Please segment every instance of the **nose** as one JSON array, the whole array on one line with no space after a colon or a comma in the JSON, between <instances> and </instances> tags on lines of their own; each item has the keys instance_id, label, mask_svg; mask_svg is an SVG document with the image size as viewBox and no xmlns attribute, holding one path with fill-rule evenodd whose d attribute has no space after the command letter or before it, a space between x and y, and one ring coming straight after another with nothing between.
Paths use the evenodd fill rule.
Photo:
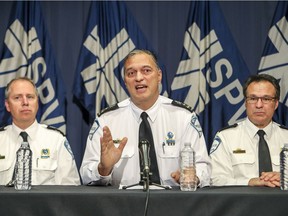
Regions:
<instances>
[{"instance_id":1,"label":"nose","mask_svg":"<svg viewBox=\"0 0 288 216\"><path fill-rule=\"evenodd\" d=\"M136 74L136 78L135 76L136 81L140 81L143 80L143 73L142 75L141 71L137 71Z\"/></svg>"},{"instance_id":2,"label":"nose","mask_svg":"<svg viewBox=\"0 0 288 216\"><path fill-rule=\"evenodd\" d=\"M256 107L262 107L263 105L262 98L258 98L257 102L256 103Z\"/></svg>"},{"instance_id":3,"label":"nose","mask_svg":"<svg viewBox=\"0 0 288 216\"><path fill-rule=\"evenodd\" d=\"M28 105L28 99L25 95L22 99L22 105Z\"/></svg>"}]
</instances>

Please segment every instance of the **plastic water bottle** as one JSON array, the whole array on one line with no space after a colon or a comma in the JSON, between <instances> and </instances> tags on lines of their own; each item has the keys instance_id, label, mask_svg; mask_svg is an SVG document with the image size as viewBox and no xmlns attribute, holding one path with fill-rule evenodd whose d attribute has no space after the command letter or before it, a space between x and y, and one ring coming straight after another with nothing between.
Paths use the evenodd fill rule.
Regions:
<instances>
[{"instance_id":1,"label":"plastic water bottle","mask_svg":"<svg viewBox=\"0 0 288 216\"><path fill-rule=\"evenodd\" d=\"M180 187L181 191L195 191L197 187L196 167L195 166L195 153L190 144L191 143L185 143L185 145L183 149L180 154Z\"/></svg>"},{"instance_id":2,"label":"plastic water bottle","mask_svg":"<svg viewBox=\"0 0 288 216\"><path fill-rule=\"evenodd\" d=\"M16 158L15 175L15 189L18 190L29 190L31 189L31 185L32 165L32 152L29 146L28 142L22 142L21 146L18 150L16 154Z\"/></svg>"},{"instance_id":3,"label":"plastic water bottle","mask_svg":"<svg viewBox=\"0 0 288 216\"><path fill-rule=\"evenodd\" d=\"M280 153L280 176L281 190L288 190L288 143L286 143L282 149Z\"/></svg>"}]
</instances>

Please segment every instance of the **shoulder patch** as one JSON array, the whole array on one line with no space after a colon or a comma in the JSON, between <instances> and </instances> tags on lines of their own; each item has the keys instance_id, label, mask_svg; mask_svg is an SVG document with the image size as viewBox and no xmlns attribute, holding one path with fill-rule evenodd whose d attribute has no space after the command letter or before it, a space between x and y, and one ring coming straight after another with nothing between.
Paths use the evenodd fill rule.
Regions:
<instances>
[{"instance_id":1,"label":"shoulder patch","mask_svg":"<svg viewBox=\"0 0 288 216\"><path fill-rule=\"evenodd\" d=\"M109 107L107 107L100 111L101 112L96 115L99 117L103 114L110 111L115 110L119 108L118 104L115 104Z\"/></svg>"},{"instance_id":2,"label":"shoulder patch","mask_svg":"<svg viewBox=\"0 0 288 216\"><path fill-rule=\"evenodd\" d=\"M224 130L237 127L238 125L236 122L235 124L225 127L219 130L219 132Z\"/></svg>"},{"instance_id":3,"label":"shoulder patch","mask_svg":"<svg viewBox=\"0 0 288 216\"><path fill-rule=\"evenodd\" d=\"M174 100L170 103L175 106L181 107L190 111L190 112L194 112L193 111L192 107L182 102L181 102Z\"/></svg>"},{"instance_id":4,"label":"shoulder patch","mask_svg":"<svg viewBox=\"0 0 288 216\"><path fill-rule=\"evenodd\" d=\"M213 141L212 145L210 149L209 155L210 155L217 150L217 149L222 142L222 141L218 135L217 134Z\"/></svg>"},{"instance_id":5,"label":"shoulder patch","mask_svg":"<svg viewBox=\"0 0 288 216\"><path fill-rule=\"evenodd\" d=\"M280 128L283 129L288 130L288 127L287 127L283 125L279 125Z\"/></svg>"},{"instance_id":6,"label":"shoulder patch","mask_svg":"<svg viewBox=\"0 0 288 216\"><path fill-rule=\"evenodd\" d=\"M47 126L47 129L53 130L58 132L62 134L64 136L66 135L60 130L56 128L51 126Z\"/></svg>"}]
</instances>

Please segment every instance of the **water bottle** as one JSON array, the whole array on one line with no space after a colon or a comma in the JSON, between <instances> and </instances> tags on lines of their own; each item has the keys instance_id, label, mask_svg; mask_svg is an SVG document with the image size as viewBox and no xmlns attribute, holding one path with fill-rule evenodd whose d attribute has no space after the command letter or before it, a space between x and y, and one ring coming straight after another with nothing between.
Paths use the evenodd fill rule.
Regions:
<instances>
[{"instance_id":1,"label":"water bottle","mask_svg":"<svg viewBox=\"0 0 288 216\"><path fill-rule=\"evenodd\" d=\"M15 176L15 189L18 190L30 190L31 188L31 184L32 164L32 152L29 146L28 142L22 142L21 145L16 154Z\"/></svg>"},{"instance_id":2,"label":"water bottle","mask_svg":"<svg viewBox=\"0 0 288 216\"><path fill-rule=\"evenodd\" d=\"M191 143L185 143L185 145L183 149L180 154L180 187L181 191L195 191L197 187L196 167L195 166L195 153L190 144Z\"/></svg>"},{"instance_id":3,"label":"water bottle","mask_svg":"<svg viewBox=\"0 0 288 216\"><path fill-rule=\"evenodd\" d=\"M281 190L288 190L288 143L286 143L282 149L280 153L280 179L281 187L280 185Z\"/></svg>"}]
</instances>

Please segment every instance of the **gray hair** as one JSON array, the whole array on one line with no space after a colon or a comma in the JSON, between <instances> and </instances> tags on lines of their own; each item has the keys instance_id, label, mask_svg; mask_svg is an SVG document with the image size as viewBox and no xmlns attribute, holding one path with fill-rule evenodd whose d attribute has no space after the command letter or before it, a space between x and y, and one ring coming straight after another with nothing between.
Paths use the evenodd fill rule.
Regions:
<instances>
[{"instance_id":1,"label":"gray hair","mask_svg":"<svg viewBox=\"0 0 288 216\"><path fill-rule=\"evenodd\" d=\"M158 70L159 68L160 70L160 67L158 63L157 56L151 51L143 49L136 49L132 51L124 58L124 71L126 70L125 65L128 59L133 56L139 54L146 54L150 56L155 64Z\"/></svg>"},{"instance_id":2,"label":"gray hair","mask_svg":"<svg viewBox=\"0 0 288 216\"><path fill-rule=\"evenodd\" d=\"M38 93L37 88L34 82L30 78L26 77L17 77L13 79L7 84L5 91L5 98L6 100L9 96L10 92L10 88L12 84L16 81L20 80L27 81L34 87L36 96L38 97Z\"/></svg>"}]
</instances>

